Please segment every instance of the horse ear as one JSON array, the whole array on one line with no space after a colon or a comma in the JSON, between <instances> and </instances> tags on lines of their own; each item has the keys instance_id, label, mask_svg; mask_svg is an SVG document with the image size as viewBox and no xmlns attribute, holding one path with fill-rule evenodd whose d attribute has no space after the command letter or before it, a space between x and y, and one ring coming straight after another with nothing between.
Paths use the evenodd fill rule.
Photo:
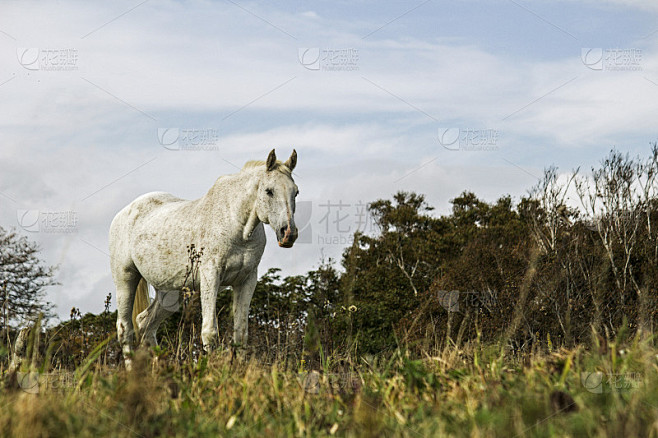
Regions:
<instances>
[{"instance_id":1,"label":"horse ear","mask_svg":"<svg viewBox=\"0 0 658 438\"><path fill-rule=\"evenodd\" d=\"M292 153L288 160L284 163L290 170L292 172L296 165L297 161L297 154L295 149L293 149Z\"/></svg>"},{"instance_id":2,"label":"horse ear","mask_svg":"<svg viewBox=\"0 0 658 438\"><path fill-rule=\"evenodd\" d=\"M268 156L266 163L266 167L267 171L269 171L273 170L276 164L276 158L275 149L272 149Z\"/></svg>"}]
</instances>

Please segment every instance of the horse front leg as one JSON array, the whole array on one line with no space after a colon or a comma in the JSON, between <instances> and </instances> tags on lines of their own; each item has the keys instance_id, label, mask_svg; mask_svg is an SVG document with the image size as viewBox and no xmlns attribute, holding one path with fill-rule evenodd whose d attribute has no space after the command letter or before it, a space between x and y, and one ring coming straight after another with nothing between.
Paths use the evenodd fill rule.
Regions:
<instances>
[{"instance_id":1,"label":"horse front leg","mask_svg":"<svg viewBox=\"0 0 658 438\"><path fill-rule=\"evenodd\" d=\"M257 282L257 271L254 269L245 280L242 284L233 286L233 302L234 324L234 332L233 336L234 344L241 346L246 345L248 337L248 317L250 304Z\"/></svg>"},{"instance_id":2,"label":"horse front leg","mask_svg":"<svg viewBox=\"0 0 658 438\"><path fill-rule=\"evenodd\" d=\"M216 315L216 302L219 284L219 277L218 272L214 269L210 269L201 272L200 291L200 296L202 316L202 325L201 336L204 350L209 353L214 348L216 340L218 336L218 329Z\"/></svg>"}]
</instances>

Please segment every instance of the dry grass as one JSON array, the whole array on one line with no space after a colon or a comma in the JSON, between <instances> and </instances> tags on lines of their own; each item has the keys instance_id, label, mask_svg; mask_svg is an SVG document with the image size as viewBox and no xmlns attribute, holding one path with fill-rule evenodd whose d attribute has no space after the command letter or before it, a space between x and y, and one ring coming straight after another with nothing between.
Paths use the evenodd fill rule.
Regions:
<instances>
[{"instance_id":1,"label":"dry grass","mask_svg":"<svg viewBox=\"0 0 658 438\"><path fill-rule=\"evenodd\" d=\"M371 357L331 364L329 359L322 370L307 370L281 362L265 364L256 357L233 357L230 352L217 352L194 363L177 364L162 358L156 360L157 350L137 351L133 372L95 364L76 374L42 375L38 387L26 385L25 372L5 376L6 385L0 394L0 429L4 436L282 436L583 436L658 436L657 356L651 341L637 337L583 348L513 358L498 345L473 344L463 349L448 348L437 355L416 359L400 351L388 357Z\"/></svg>"}]
</instances>

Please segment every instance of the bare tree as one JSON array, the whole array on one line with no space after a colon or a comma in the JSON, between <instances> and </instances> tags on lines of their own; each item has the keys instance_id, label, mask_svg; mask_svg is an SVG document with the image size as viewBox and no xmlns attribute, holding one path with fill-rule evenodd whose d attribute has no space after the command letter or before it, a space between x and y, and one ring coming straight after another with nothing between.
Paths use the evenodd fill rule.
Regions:
<instances>
[{"instance_id":1,"label":"bare tree","mask_svg":"<svg viewBox=\"0 0 658 438\"><path fill-rule=\"evenodd\" d=\"M552 166L544 170L543 177L529 192L531 202L530 207L531 228L532 234L542 254L558 262L561 273L557 275L547 275L536 279L537 287L537 298L539 306L548 309L555 315L565 339L571 339L571 306L568 305L575 290L575 261L570 250L576 241L570 238L570 230L572 226L572 219L578 218L578 211L567 206L569 192L578 174L578 169L574 170L564 181L560 179L556 167Z\"/></svg>"},{"instance_id":2,"label":"bare tree","mask_svg":"<svg viewBox=\"0 0 658 438\"><path fill-rule=\"evenodd\" d=\"M605 251L613 276L615 285L623 307L632 293L638 299L640 314L639 323L649 329L650 318L647 313L649 286L635 267L633 260L643 253L652 258L654 265L658 260L658 236L652 222L655 218L655 214L658 191L658 147L653 143L651 156L643 161L639 158L634 158L614 150L601 163L600 169L592 168L591 177L583 177L578 180L576 187L586 215L589 217Z\"/></svg>"},{"instance_id":3,"label":"bare tree","mask_svg":"<svg viewBox=\"0 0 658 438\"><path fill-rule=\"evenodd\" d=\"M644 213L647 239L653 258L654 264L658 264L658 233L652 222L652 212L655 214L658 198L658 143L652 143L651 155L643 162L639 163L638 168L638 182L640 193L641 207Z\"/></svg>"},{"instance_id":4,"label":"bare tree","mask_svg":"<svg viewBox=\"0 0 658 438\"><path fill-rule=\"evenodd\" d=\"M569 209L565 203L569 190L579 170L575 170L569 178L562 184L558 179L557 167L552 166L544 170L544 177L529 192L531 198L536 202L537 214L532 214L533 228L533 233L539 247L544 254L555 251L557 245L560 232L570 225L570 221L569 216L575 213Z\"/></svg>"},{"instance_id":5,"label":"bare tree","mask_svg":"<svg viewBox=\"0 0 658 438\"><path fill-rule=\"evenodd\" d=\"M13 231L7 231L0 226L0 317L2 322L1 326L7 338L9 337L9 328L36 319L40 313L45 319L51 316L52 304L44 300L46 287L57 284L53 279L54 267L46 267L38 255L39 249L37 244L28 240L26 236L20 236Z\"/></svg>"},{"instance_id":6,"label":"bare tree","mask_svg":"<svg viewBox=\"0 0 658 438\"><path fill-rule=\"evenodd\" d=\"M599 169L592 168L592 176L580 178L577 183L577 190L586 214L591 218L608 257L618 291L621 295L623 305L630 284L634 288L638 296L642 293L632 274L631 258L637 246L637 235L642 220L641 215L642 193L639 185L641 166L638 161L613 150L602 162Z\"/></svg>"}]
</instances>

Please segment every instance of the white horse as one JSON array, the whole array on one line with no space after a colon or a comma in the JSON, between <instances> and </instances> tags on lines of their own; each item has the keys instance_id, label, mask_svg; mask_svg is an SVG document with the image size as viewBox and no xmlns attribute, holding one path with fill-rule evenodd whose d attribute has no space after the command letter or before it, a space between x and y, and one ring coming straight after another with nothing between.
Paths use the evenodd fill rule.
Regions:
<instances>
[{"instance_id":1,"label":"white horse","mask_svg":"<svg viewBox=\"0 0 658 438\"><path fill-rule=\"evenodd\" d=\"M202 314L202 341L205 350L210 350L218 333L216 317L216 299L219 287L233 286L234 339L235 344L246 344L248 334L248 311L257 280L257 268L264 250L266 238L263 224L270 224L276 233L279 247L291 248L298 234L294 221L295 199L299 191L291 174L296 165L297 155L295 150L285 163L278 161L273 149L266 161L248 161L239 173L220 177L205 195L199 199L191 201L180 199L164 192L149 193L139 197L120 211L112 221L109 238L112 275L115 283L118 308L117 333L127 367L130 367L133 333L137 333L137 343L156 343L155 334L161 322L178 309L178 295L183 288L199 286ZM198 262L198 285L192 285L187 275L190 263L187 248L191 244L204 251ZM156 291L156 299L149 304L147 283L153 285Z\"/></svg>"}]
</instances>

